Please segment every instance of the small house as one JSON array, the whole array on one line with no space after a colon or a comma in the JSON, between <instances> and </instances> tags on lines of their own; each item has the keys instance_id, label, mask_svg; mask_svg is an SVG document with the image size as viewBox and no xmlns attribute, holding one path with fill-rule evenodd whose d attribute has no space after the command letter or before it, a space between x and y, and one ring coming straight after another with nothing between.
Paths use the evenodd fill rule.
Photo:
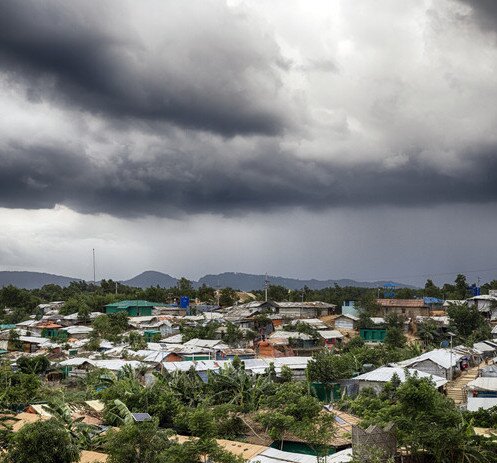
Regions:
<instances>
[{"instance_id":1,"label":"small house","mask_svg":"<svg viewBox=\"0 0 497 463\"><path fill-rule=\"evenodd\" d=\"M130 317L145 316L151 316L153 308L160 305L160 303L146 301L144 300L126 300L105 305L105 313L110 314L124 312Z\"/></svg>"},{"instance_id":2,"label":"small house","mask_svg":"<svg viewBox=\"0 0 497 463\"><path fill-rule=\"evenodd\" d=\"M335 329L352 330L356 330L358 326L359 318L359 317L353 315L345 314L340 314L342 315L338 315L334 320L334 323Z\"/></svg>"},{"instance_id":3,"label":"small house","mask_svg":"<svg viewBox=\"0 0 497 463\"><path fill-rule=\"evenodd\" d=\"M485 410L493 407L497 405L497 377L479 377L468 383L467 388L468 392L467 399L467 411L476 411L483 408Z\"/></svg>"},{"instance_id":4,"label":"small house","mask_svg":"<svg viewBox=\"0 0 497 463\"><path fill-rule=\"evenodd\" d=\"M356 376L353 380L358 384L359 392L366 388L371 388L380 393L386 383L391 381L395 374L403 383L406 379L406 368L398 367L381 367L372 371ZM437 389L441 388L448 382L447 379L420 371L416 369L407 369L408 372L411 376L416 374L421 378L430 378L434 382Z\"/></svg>"},{"instance_id":5,"label":"small house","mask_svg":"<svg viewBox=\"0 0 497 463\"><path fill-rule=\"evenodd\" d=\"M342 340L344 336L343 334L336 330L319 330L318 333L320 337L324 340L325 347L330 348L331 348L335 346L341 344Z\"/></svg>"},{"instance_id":6,"label":"small house","mask_svg":"<svg viewBox=\"0 0 497 463\"><path fill-rule=\"evenodd\" d=\"M381 343L385 341L386 335L386 328L377 327L373 328L360 328L360 337L366 342L377 343Z\"/></svg>"}]
</instances>

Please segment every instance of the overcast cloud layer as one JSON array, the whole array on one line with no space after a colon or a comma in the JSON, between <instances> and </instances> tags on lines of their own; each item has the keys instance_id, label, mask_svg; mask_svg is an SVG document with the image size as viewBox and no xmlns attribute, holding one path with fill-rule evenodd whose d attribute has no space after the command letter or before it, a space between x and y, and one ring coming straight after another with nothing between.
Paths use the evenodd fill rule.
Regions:
<instances>
[{"instance_id":1,"label":"overcast cloud layer","mask_svg":"<svg viewBox=\"0 0 497 463\"><path fill-rule=\"evenodd\" d=\"M407 253L418 253L407 231L422 228L409 217L437 220L443 210L464 210L468 220L461 225L468 236L474 223L471 210L494 214L497 201L497 79L497 5L493 0L319 1L166 1L4 0L0 3L0 205L0 216L14 228L12 213L21 220L33 217L24 210L40 210L47 223L56 217L45 210L58 207L97 220L101 227L132 229L136 220L162 228L173 218L186 226L205 222L177 251L216 233L220 226L235 233L236 223L253 223L276 241L269 217L294 217L293 236L303 249L313 250L301 220L322 220L319 229L328 230L336 225L331 218L363 215L365 228L377 226L374 211L391 207L393 217L403 223ZM318 263L314 274L307 268L302 276L343 277L344 255L334 267ZM280 250L269 255L279 264L273 273L297 275ZM4 267L39 268L23 260L13 265L12 253L0 263ZM234 259L224 270L245 270L246 256ZM12 228L3 229L12 249L19 247ZM378 266L378 278L394 272ZM356 277L375 277L374 267ZM397 264L400 271L410 266L404 261ZM257 240L253 240L253 252L257 258ZM479 246L490 246L482 236ZM350 240L361 238L351 230ZM485 255L479 265L486 269Z\"/></svg>"}]
</instances>

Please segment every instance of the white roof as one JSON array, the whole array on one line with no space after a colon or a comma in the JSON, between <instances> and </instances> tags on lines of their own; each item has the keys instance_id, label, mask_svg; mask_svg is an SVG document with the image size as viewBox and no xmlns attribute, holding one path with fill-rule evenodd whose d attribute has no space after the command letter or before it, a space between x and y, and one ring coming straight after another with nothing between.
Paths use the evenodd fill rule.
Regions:
<instances>
[{"instance_id":1,"label":"white roof","mask_svg":"<svg viewBox=\"0 0 497 463\"><path fill-rule=\"evenodd\" d=\"M23 327L30 327L38 324L39 322L39 320L32 319L17 323L16 326Z\"/></svg>"},{"instance_id":2,"label":"white roof","mask_svg":"<svg viewBox=\"0 0 497 463\"><path fill-rule=\"evenodd\" d=\"M350 319L354 321L356 321L360 320L360 318L356 316L349 314L341 313L343 314L338 315L335 319L335 320L341 317L345 317Z\"/></svg>"},{"instance_id":3,"label":"white roof","mask_svg":"<svg viewBox=\"0 0 497 463\"><path fill-rule=\"evenodd\" d=\"M129 353L134 356L139 357L145 362L152 363L158 363L163 361L171 352L160 351L148 350L142 350L134 351L130 350Z\"/></svg>"},{"instance_id":4,"label":"white roof","mask_svg":"<svg viewBox=\"0 0 497 463\"><path fill-rule=\"evenodd\" d=\"M497 325L496 325L492 328L491 333L493 334L497 334Z\"/></svg>"},{"instance_id":5,"label":"white roof","mask_svg":"<svg viewBox=\"0 0 497 463\"><path fill-rule=\"evenodd\" d=\"M290 331L279 330L274 332L269 336L269 339L283 339L296 338L304 340L309 340L313 339L313 337L307 334L303 333Z\"/></svg>"},{"instance_id":6,"label":"white roof","mask_svg":"<svg viewBox=\"0 0 497 463\"><path fill-rule=\"evenodd\" d=\"M164 339L161 339L161 343L169 343L178 344L182 343L182 334L175 334L177 335L170 336Z\"/></svg>"},{"instance_id":7,"label":"white roof","mask_svg":"<svg viewBox=\"0 0 497 463\"><path fill-rule=\"evenodd\" d=\"M471 298L467 299L470 300L478 300L493 301L497 301L497 297L488 295L478 295L480 296L475 296Z\"/></svg>"},{"instance_id":8,"label":"white roof","mask_svg":"<svg viewBox=\"0 0 497 463\"><path fill-rule=\"evenodd\" d=\"M321 337L325 339L342 338L344 337L343 334L336 330L319 330L318 332Z\"/></svg>"},{"instance_id":9,"label":"white roof","mask_svg":"<svg viewBox=\"0 0 497 463\"><path fill-rule=\"evenodd\" d=\"M316 463L316 456L283 451L269 447L268 448L250 459L248 463ZM352 449L349 448L330 455L326 458L327 463L348 463L352 461Z\"/></svg>"},{"instance_id":10,"label":"white roof","mask_svg":"<svg viewBox=\"0 0 497 463\"><path fill-rule=\"evenodd\" d=\"M75 357L63 361L58 364L61 366L79 366L85 364L83 363L88 363L92 365L94 365L93 360L88 359L88 358L79 357Z\"/></svg>"},{"instance_id":11,"label":"white roof","mask_svg":"<svg viewBox=\"0 0 497 463\"><path fill-rule=\"evenodd\" d=\"M468 397L467 406L467 411L477 411L481 408L486 410L493 407L497 405L497 397L478 397L474 398L472 397Z\"/></svg>"},{"instance_id":12,"label":"white roof","mask_svg":"<svg viewBox=\"0 0 497 463\"><path fill-rule=\"evenodd\" d=\"M478 342L473 344L473 347L478 350L482 352L492 352L496 351L496 348L485 342Z\"/></svg>"},{"instance_id":13,"label":"white roof","mask_svg":"<svg viewBox=\"0 0 497 463\"><path fill-rule=\"evenodd\" d=\"M443 307L447 307L451 305L462 305L467 302L465 301L467 300L445 300L443 304Z\"/></svg>"},{"instance_id":14,"label":"white roof","mask_svg":"<svg viewBox=\"0 0 497 463\"><path fill-rule=\"evenodd\" d=\"M316 457L311 455L300 454L283 451L269 447L268 448L256 456L249 460L250 463L254 463L258 462L263 463L316 463Z\"/></svg>"},{"instance_id":15,"label":"white roof","mask_svg":"<svg viewBox=\"0 0 497 463\"><path fill-rule=\"evenodd\" d=\"M203 339L195 338L188 341L183 344L184 346L193 347L213 348L217 348L222 349L227 348L229 347L220 340Z\"/></svg>"},{"instance_id":16,"label":"white roof","mask_svg":"<svg viewBox=\"0 0 497 463\"><path fill-rule=\"evenodd\" d=\"M468 383L467 385L470 390L491 391L497 391L497 377L479 377L474 380Z\"/></svg>"},{"instance_id":17,"label":"white roof","mask_svg":"<svg viewBox=\"0 0 497 463\"><path fill-rule=\"evenodd\" d=\"M296 319L291 321L291 325L295 325L299 323L302 323L313 326L326 326L326 324L321 320L317 318L310 318L308 319Z\"/></svg>"},{"instance_id":18,"label":"white roof","mask_svg":"<svg viewBox=\"0 0 497 463\"><path fill-rule=\"evenodd\" d=\"M395 373L397 374L401 382L406 381L405 369L401 367L380 367L380 368L353 378L354 380L363 381L381 382L382 383L390 381ZM431 378L435 383L437 388L442 386L448 382L447 380L441 377L433 375L414 369L408 369L409 374L413 375L417 374L418 377L423 378Z\"/></svg>"},{"instance_id":19,"label":"white roof","mask_svg":"<svg viewBox=\"0 0 497 463\"><path fill-rule=\"evenodd\" d=\"M384 324L386 323L384 318L382 317L370 317L374 324Z\"/></svg>"},{"instance_id":20,"label":"white roof","mask_svg":"<svg viewBox=\"0 0 497 463\"><path fill-rule=\"evenodd\" d=\"M46 344L44 343L50 344L50 340L46 338L41 337L27 336L19 336L19 340L23 342L26 342L34 344Z\"/></svg>"},{"instance_id":21,"label":"white roof","mask_svg":"<svg viewBox=\"0 0 497 463\"><path fill-rule=\"evenodd\" d=\"M69 334L88 334L92 332L93 328L92 327L84 326L68 326L70 327L62 328L61 331L65 331Z\"/></svg>"},{"instance_id":22,"label":"white roof","mask_svg":"<svg viewBox=\"0 0 497 463\"><path fill-rule=\"evenodd\" d=\"M397 365L404 366L411 366L415 367L416 364L426 360L429 360L445 369L456 366L458 361L464 356L453 349L451 354L451 349L436 349L425 353L419 356L397 363Z\"/></svg>"},{"instance_id":23,"label":"white roof","mask_svg":"<svg viewBox=\"0 0 497 463\"><path fill-rule=\"evenodd\" d=\"M102 368L114 371L120 371L123 367L128 366L134 369L139 367L144 364L138 361L115 359L110 360L92 360L92 364L99 368Z\"/></svg>"}]
</instances>

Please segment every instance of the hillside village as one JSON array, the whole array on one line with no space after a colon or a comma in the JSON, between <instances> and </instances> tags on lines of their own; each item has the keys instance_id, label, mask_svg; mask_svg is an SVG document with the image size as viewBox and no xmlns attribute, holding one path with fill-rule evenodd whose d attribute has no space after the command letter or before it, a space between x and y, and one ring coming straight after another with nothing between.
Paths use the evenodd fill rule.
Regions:
<instances>
[{"instance_id":1,"label":"hillside village","mask_svg":"<svg viewBox=\"0 0 497 463\"><path fill-rule=\"evenodd\" d=\"M328 302L314 299L312 292L290 292L270 285L265 291L241 292L227 288L221 291L206 287L194 292L184 280L177 288L138 290L104 280L99 286L77 281L66 288L51 285L32 292L8 286L0 289L1 312L0 339L0 405L2 410L0 443L9 462L28 451L22 447L22 433L29 431L30 451L49 451L44 447L55 445L44 435L61 433L76 462L165 462L184 463L196 461L282 463L404 461L408 462L497 461L497 289L469 287L460 275L449 300L440 296L442 291L429 281L424 289L410 292L390 285L375 289L330 288ZM42 440L36 444L37 426ZM344 299L353 293L358 299ZM154 295L157 299L137 298Z\"/></svg>"}]
</instances>

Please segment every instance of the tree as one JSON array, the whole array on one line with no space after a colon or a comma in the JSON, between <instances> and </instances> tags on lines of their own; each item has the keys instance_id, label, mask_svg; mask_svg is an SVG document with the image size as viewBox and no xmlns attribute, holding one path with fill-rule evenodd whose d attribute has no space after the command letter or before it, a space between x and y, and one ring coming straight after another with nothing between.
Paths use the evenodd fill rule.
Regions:
<instances>
[{"instance_id":1,"label":"tree","mask_svg":"<svg viewBox=\"0 0 497 463\"><path fill-rule=\"evenodd\" d=\"M425 286L424 295L428 297L442 298L443 296L442 292L439 287L435 285L431 279L427 279Z\"/></svg>"},{"instance_id":2,"label":"tree","mask_svg":"<svg viewBox=\"0 0 497 463\"><path fill-rule=\"evenodd\" d=\"M107 440L106 449L109 455L108 463L161 463L164 461L160 455L170 446L164 431L159 430L156 421L145 421L147 422L125 424L117 431L111 431Z\"/></svg>"},{"instance_id":3,"label":"tree","mask_svg":"<svg viewBox=\"0 0 497 463\"><path fill-rule=\"evenodd\" d=\"M23 356L19 358L16 363L18 368L22 373L33 374L42 374L46 373L50 366L50 361L46 356L40 355L39 356L29 357Z\"/></svg>"},{"instance_id":4,"label":"tree","mask_svg":"<svg viewBox=\"0 0 497 463\"><path fill-rule=\"evenodd\" d=\"M22 350L23 345L20 339L19 335L15 329L11 329L9 332L9 338L8 343L11 349L16 350Z\"/></svg>"},{"instance_id":5,"label":"tree","mask_svg":"<svg viewBox=\"0 0 497 463\"><path fill-rule=\"evenodd\" d=\"M395 314L389 314L386 319L387 328L386 333L385 341L385 345L390 348L400 348L404 347L407 341L406 337L403 330L404 322L403 318Z\"/></svg>"},{"instance_id":6,"label":"tree","mask_svg":"<svg viewBox=\"0 0 497 463\"><path fill-rule=\"evenodd\" d=\"M417 329L417 333L418 337L422 340L425 346L427 346L435 344L440 336L436 322L434 320L428 319L423 322L419 323Z\"/></svg>"},{"instance_id":7,"label":"tree","mask_svg":"<svg viewBox=\"0 0 497 463\"><path fill-rule=\"evenodd\" d=\"M490 334L490 329L488 323L475 306L470 307L466 304L450 304L447 310L451 323L459 335L466 338L475 332L481 329L487 331L483 333L484 337L488 338Z\"/></svg>"},{"instance_id":8,"label":"tree","mask_svg":"<svg viewBox=\"0 0 497 463\"><path fill-rule=\"evenodd\" d=\"M229 346L233 347L237 347L243 339L243 333L240 328L236 325L230 322L226 323L226 330L222 338Z\"/></svg>"},{"instance_id":9,"label":"tree","mask_svg":"<svg viewBox=\"0 0 497 463\"><path fill-rule=\"evenodd\" d=\"M146 349L147 347L147 343L143 335L136 331L131 331L129 334L129 341L131 349L136 350Z\"/></svg>"},{"instance_id":10,"label":"tree","mask_svg":"<svg viewBox=\"0 0 497 463\"><path fill-rule=\"evenodd\" d=\"M44 421L42 420L34 423L25 425L16 433L8 450L5 461L9 463L71 463L78 461L80 452L78 448L73 442L67 430L55 419L51 419Z\"/></svg>"},{"instance_id":11,"label":"tree","mask_svg":"<svg viewBox=\"0 0 497 463\"><path fill-rule=\"evenodd\" d=\"M279 285L269 285L268 290L268 299L275 301L284 301L288 300L289 292L287 288L283 286Z\"/></svg>"},{"instance_id":12,"label":"tree","mask_svg":"<svg viewBox=\"0 0 497 463\"><path fill-rule=\"evenodd\" d=\"M466 276L462 274L458 274L455 280L455 288L457 292L459 300L466 299L468 291L467 288L468 284L467 283Z\"/></svg>"},{"instance_id":13,"label":"tree","mask_svg":"<svg viewBox=\"0 0 497 463\"><path fill-rule=\"evenodd\" d=\"M231 306L236 302L238 298L236 292L233 288L227 287L220 290L219 304L224 307Z\"/></svg>"},{"instance_id":14,"label":"tree","mask_svg":"<svg viewBox=\"0 0 497 463\"><path fill-rule=\"evenodd\" d=\"M0 406L3 407L8 408L14 404L25 403L33 400L36 396L41 386L41 382L38 376L33 374L28 374L20 372L13 372L9 364L0 364Z\"/></svg>"},{"instance_id":15,"label":"tree","mask_svg":"<svg viewBox=\"0 0 497 463\"><path fill-rule=\"evenodd\" d=\"M177 285L180 296L185 296L194 297L195 293L195 291L191 282L191 281L184 277L181 277L179 280Z\"/></svg>"},{"instance_id":16,"label":"tree","mask_svg":"<svg viewBox=\"0 0 497 463\"><path fill-rule=\"evenodd\" d=\"M334 384L337 380L351 377L354 372L354 364L350 362L350 357L346 355L337 355L326 349L324 349L315 354L312 359L308 362L307 371L309 381L318 382L329 385Z\"/></svg>"},{"instance_id":17,"label":"tree","mask_svg":"<svg viewBox=\"0 0 497 463\"><path fill-rule=\"evenodd\" d=\"M112 341L117 341L120 337L128 328L128 317L126 312L121 312L117 313L100 315L93 321L92 326L96 335L97 336Z\"/></svg>"}]
</instances>

